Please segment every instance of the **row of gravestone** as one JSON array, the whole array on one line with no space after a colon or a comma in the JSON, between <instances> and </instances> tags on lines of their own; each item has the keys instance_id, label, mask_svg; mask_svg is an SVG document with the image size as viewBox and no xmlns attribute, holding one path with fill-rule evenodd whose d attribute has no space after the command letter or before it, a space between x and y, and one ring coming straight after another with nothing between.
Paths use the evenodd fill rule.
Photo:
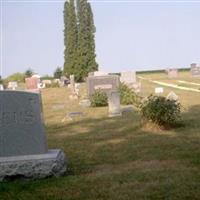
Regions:
<instances>
[{"instance_id":1,"label":"row of gravestone","mask_svg":"<svg viewBox=\"0 0 200 200\"><path fill-rule=\"evenodd\" d=\"M91 73L90 73L87 79L87 90L88 96L91 96L94 92L95 90L99 89L103 91L107 94L108 94L112 91L114 91L118 89L120 82L125 84L136 92L140 92L141 87L141 83L137 83L136 74L134 71L130 71L128 72L122 72L120 77L117 75L109 75L105 73L101 72L97 73L98 72L94 72L92 76Z\"/></svg>"},{"instance_id":2,"label":"row of gravestone","mask_svg":"<svg viewBox=\"0 0 200 200\"><path fill-rule=\"evenodd\" d=\"M32 76L34 77L30 77L25 79L25 83L26 89L31 90L36 90L41 89L46 87L46 85L52 85L50 84L55 83L59 84L59 86L65 86L69 84L69 79L68 79L65 77L64 76L59 79L47 80L49 79L45 80L42 80L41 82L40 78L36 77ZM18 88L18 84L17 81L12 81L8 82L8 84L7 89L12 90L16 90ZM4 87L1 83L0 86L0 90L4 90Z\"/></svg>"},{"instance_id":3,"label":"row of gravestone","mask_svg":"<svg viewBox=\"0 0 200 200\"><path fill-rule=\"evenodd\" d=\"M120 101L120 96L118 92L118 87L119 89L120 82L123 83L136 92L140 92L141 88L141 84L137 82L136 75L137 74L133 71L128 71L130 72L122 72L120 77L117 75L110 75L104 72L97 72L89 73L88 77L87 78L87 96L90 97L93 95L96 90L100 90L106 93L108 98L108 102L109 114L110 117L120 116L121 114Z\"/></svg>"},{"instance_id":4,"label":"row of gravestone","mask_svg":"<svg viewBox=\"0 0 200 200\"><path fill-rule=\"evenodd\" d=\"M192 63L190 66L190 72L193 77L200 77L200 65L196 64L197 63ZM168 75L168 76L170 79L177 78L178 76L178 69L172 68L168 68L170 69L166 69L166 71Z\"/></svg>"}]
</instances>

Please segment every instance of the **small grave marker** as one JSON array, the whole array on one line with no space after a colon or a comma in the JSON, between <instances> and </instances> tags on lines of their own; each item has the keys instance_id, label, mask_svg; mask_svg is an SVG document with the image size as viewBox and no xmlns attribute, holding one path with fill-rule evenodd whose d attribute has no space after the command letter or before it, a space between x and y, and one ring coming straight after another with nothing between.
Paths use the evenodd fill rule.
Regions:
<instances>
[{"instance_id":1,"label":"small grave marker","mask_svg":"<svg viewBox=\"0 0 200 200\"><path fill-rule=\"evenodd\" d=\"M176 96L176 93L172 91L167 95L167 99L177 101L179 98L177 94Z\"/></svg>"},{"instance_id":2,"label":"small grave marker","mask_svg":"<svg viewBox=\"0 0 200 200\"><path fill-rule=\"evenodd\" d=\"M156 87L155 90L155 94L159 95L163 93L164 91L165 90L161 87Z\"/></svg>"},{"instance_id":3,"label":"small grave marker","mask_svg":"<svg viewBox=\"0 0 200 200\"><path fill-rule=\"evenodd\" d=\"M109 113L109 117L113 117L120 116L122 115L121 111L120 102L120 97L118 92L114 91L112 91L108 96Z\"/></svg>"},{"instance_id":4,"label":"small grave marker","mask_svg":"<svg viewBox=\"0 0 200 200\"><path fill-rule=\"evenodd\" d=\"M16 81L12 81L8 83L8 89L15 90L17 90L15 89L19 86L18 85Z\"/></svg>"}]
</instances>

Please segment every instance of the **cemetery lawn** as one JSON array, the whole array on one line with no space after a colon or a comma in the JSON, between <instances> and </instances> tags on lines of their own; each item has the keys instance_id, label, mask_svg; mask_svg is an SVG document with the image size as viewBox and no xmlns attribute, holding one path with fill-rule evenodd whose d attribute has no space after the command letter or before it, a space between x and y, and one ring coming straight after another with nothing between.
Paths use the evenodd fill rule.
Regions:
<instances>
[{"instance_id":1,"label":"cemetery lawn","mask_svg":"<svg viewBox=\"0 0 200 200\"><path fill-rule=\"evenodd\" d=\"M200 199L200 93L190 92L168 88L166 86L164 95L172 90L178 95L183 106L183 118L184 126L175 129L163 131L146 129L141 126L140 117L138 111L124 113L122 117L112 118L107 118L107 108L84 108L79 106L77 100L71 102L68 98L69 92L68 88L56 88L44 89L42 93L46 134L49 148L60 148L64 150L68 160L68 172L62 177L31 181L16 181L5 183L0 183L0 200L97 200L150 200L164 199L169 200L196 200ZM146 80L142 80L143 89L141 94L144 96L152 92L158 85L151 83ZM77 116L72 121L64 120L66 114L73 111L79 111L83 112L83 116ZM146 74L141 76L155 80L169 81L164 75L154 74ZM194 82L200 83L200 79L190 80L189 76L184 71L179 79ZM82 84L82 98L85 94L85 84Z\"/></svg>"}]
</instances>

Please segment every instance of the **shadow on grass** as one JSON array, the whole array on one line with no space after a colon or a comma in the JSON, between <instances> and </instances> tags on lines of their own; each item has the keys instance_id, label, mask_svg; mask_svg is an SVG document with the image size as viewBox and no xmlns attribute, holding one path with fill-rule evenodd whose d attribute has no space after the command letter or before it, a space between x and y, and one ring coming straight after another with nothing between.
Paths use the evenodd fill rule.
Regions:
<instances>
[{"instance_id":1,"label":"shadow on grass","mask_svg":"<svg viewBox=\"0 0 200 200\"><path fill-rule=\"evenodd\" d=\"M199 148L200 142L199 138L200 134L200 106L198 105L190 108L188 111L183 113L183 118L184 126L164 131L157 131L143 130L140 123L140 116L136 113L127 113L121 117L115 118L86 119L66 124L52 124L47 126L48 138L49 145L52 149L58 147L64 149L69 161L69 173L75 175L87 174L95 170L97 166L108 164L113 166L128 163L135 161L168 160L174 160L182 162L187 162L189 165L192 164L199 167L200 161L200 150Z\"/></svg>"},{"instance_id":2,"label":"shadow on grass","mask_svg":"<svg viewBox=\"0 0 200 200\"><path fill-rule=\"evenodd\" d=\"M28 182L22 181L18 181L7 183L0 184L0 199L5 200L18 199L23 200L28 199L32 200L39 199L49 200L74 199L86 199L90 200L97 199L105 200L110 199L120 200L131 199L135 200L142 199L163 199L178 200L199 199L200 193L199 187L200 170L200 106L193 106L187 112L183 113L183 119L185 127L163 131L146 131L142 129L140 122L140 116L136 113L128 113L121 117L117 118L85 119L79 121L66 124L50 124L46 126L49 148L62 148L66 153L68 160L68 171L64 177L56 178L50 178Z\"/></svg>"}]
</instances>

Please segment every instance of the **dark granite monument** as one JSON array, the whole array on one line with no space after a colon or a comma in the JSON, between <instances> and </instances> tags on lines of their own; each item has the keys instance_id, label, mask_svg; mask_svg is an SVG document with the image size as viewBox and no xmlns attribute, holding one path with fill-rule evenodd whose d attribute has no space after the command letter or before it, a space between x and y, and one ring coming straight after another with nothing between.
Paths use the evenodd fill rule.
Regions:
<instances>
[{"instance_id":1,"label":"dark granite monument","mask_svg":"<svg viewBox=\"0 0 200 200\"><path fill-rule=\"evenodd\" d=\"M61 175L65 170L65 160L64 153L60 150L48 150L44 133L42 112L41 105L41 98L40 93L33 92L11 91L0 91L0 158L0 180L4 180L5 177L18 175L30 178L42 178L47 176L56 175L54 176Z\"/></svg>"},{"instance_id":2,"label":"dark granite monument","mask_svg":"<svg viewBox=\"0 0 200 200\"><path fill-rule=\"evenodd\" d=\"M99 89L108 94L112 91L118 89L120 81L119 80L119 76L117 75L107 75L105 76L91 76L87 78L87 92L88 96L91 96L95 91Z\"/></svg>"}]
</instances>

